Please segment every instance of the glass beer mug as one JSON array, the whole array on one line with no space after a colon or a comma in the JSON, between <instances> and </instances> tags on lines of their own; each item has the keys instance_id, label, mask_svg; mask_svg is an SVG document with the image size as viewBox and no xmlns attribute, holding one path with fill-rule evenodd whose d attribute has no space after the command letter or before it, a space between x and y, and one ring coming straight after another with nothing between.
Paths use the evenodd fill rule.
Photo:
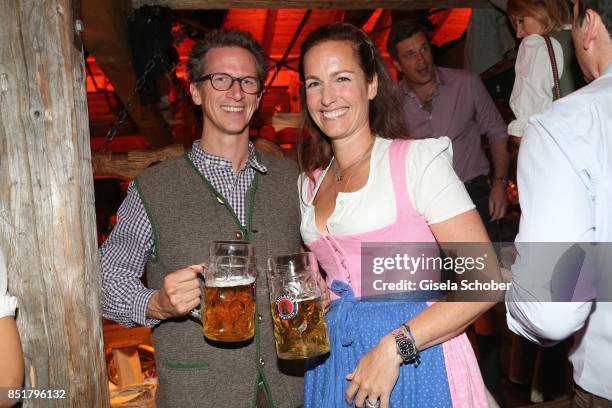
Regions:
<instances>
[{"instance_id":1,"label":"glass beer mug","mask_svg":"<svg viewBox=\"0 0 612 408\"><path fill-rule=\"evenodd\" d=\"M268 258L268 281L274 329L274 334L278 357L284 359L304 359L320 355L328 352L330 348L320 289L317 282L318 276L318 265L314 254L309 252L304 253Z\"/></svg>"},{"instance_id":2,"label":"glass beer mug","mask_svg":"<svg viewBox=\"0 0 612 408\"><path fill-rule=\"evenodd\" d=\"M191 314L201 319L203 326L203 332L205 337L211 340L223 342L237 342L251 339L254 335L255 295L255 284L257 271L253 245L246 242L236 241L215 241L210 244L210 253L209 262L205 264L204 279L204 304L200 311L195 309ZM201 316L196 315L201 312Z\"/></svg>"}]
</instances>

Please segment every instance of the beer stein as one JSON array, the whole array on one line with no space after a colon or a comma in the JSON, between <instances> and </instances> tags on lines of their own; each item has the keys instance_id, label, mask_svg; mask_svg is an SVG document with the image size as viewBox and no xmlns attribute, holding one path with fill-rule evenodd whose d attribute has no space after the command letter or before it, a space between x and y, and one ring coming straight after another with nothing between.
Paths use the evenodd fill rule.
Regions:
<instances>
[{"instance_id":1,"label":"beer stein","mask_svg":"<svg viewBox=\"0 0 612 408\"><path fill-rule=\"evenodd\" d=\"M330 346L320 288L318 284L318 265L314 254L308 252L297 254L268 258L268 281L274 329L274 334L278 358L285 359L304 359L320 355L329 352Z\"/></svg>"},{"instance_id":2,"label":"beer stein","mask_svg":"<svg viewBox=\"0 0 612 408\"><path fill-rule=\"evenodd\" d=\"M210 244L210 253L209 260L204 269L204 304L201 310L194 309L191 314L202 321L204 336L211 340L223 342L237 342L251 339L254 335L255 295L255 284L257 271L253 245L243 241L215 241Z\"/></svg>"}]
</instances>

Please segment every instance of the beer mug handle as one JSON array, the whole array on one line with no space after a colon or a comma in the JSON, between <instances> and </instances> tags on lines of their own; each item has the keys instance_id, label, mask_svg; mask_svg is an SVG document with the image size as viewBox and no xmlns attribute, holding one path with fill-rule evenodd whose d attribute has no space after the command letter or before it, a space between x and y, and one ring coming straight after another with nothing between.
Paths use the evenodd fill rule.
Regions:
<instances>
[{"instance_id":1,"label":"beer mug handle","mask_svg":"<svg viewBox=\"0 0 612 408\"><path fill-rule=\"evenodd\" d=\"M204 306L204 297L205 296L201 295L201 301L200 305L188 312L188 315L198 320L204 324L203 313L202 315L203 310L202 309ZM208 266L208 262L203 262L201 264L205 271ZM204 277L204 273L201 278L205 279Z\"/></svg>"},{"instance_id":2,"label":"beer mug handle","mask_svg":"<svg viewBox=\"0 0 612 408\"><path fill-rule=\"evenodd\" d=\"M188 313L190 316L195 318L203 323L202 318L202 307L201 305L193 309Z\"/></svg>"}]
</instances>

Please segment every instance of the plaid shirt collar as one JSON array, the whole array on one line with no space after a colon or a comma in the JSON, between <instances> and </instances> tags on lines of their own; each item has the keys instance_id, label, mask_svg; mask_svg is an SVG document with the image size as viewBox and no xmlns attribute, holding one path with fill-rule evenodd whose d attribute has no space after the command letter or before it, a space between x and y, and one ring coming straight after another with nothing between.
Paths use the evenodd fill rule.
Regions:
<instances>
[{"instance_id":1,"label":"plaid shirt collar","mask_svg":"<svg viewBox=\"0 0 612 408\"><path fill-rule=\"evenodd\" d=\"M189 155L190 158L197 168L201 170L207 168L232 168L232 161L223 157L214 155L207 152L202 149L200 139L197 140L192 143L192 149ZM246 164L240 171L246 170L247 166L263 174L267 173L267 168L262 164L258 160L253 143L249 141L248 146L249 153Z\"/></svg>"}]
</instances>

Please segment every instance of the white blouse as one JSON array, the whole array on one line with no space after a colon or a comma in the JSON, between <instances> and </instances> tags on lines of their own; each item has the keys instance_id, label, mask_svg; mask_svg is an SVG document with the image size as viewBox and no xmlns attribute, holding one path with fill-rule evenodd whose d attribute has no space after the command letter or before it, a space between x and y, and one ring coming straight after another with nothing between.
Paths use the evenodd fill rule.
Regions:
<instances>
[{"instance_id":1,"label":"white blouse","mask_svg":"<svg viewBox=\"0 0 612 408\"><path fill-rule=\"evenodd\" d=\"M412 140L406 159L407 188L412 203L417 213L423 216L428 224L439 223L475 208L463 184L457 176L452 167L452 144L448 137L434 139ZM392 140L376 137L371 155L369 177L366 183L360 190L348 193L344 192L338 193L335 208L327 222L327 228L330 234L354 234L366 232L381 228L394 222L396 218L395 197L389 159L389 150ZM301 225L301 233L305 243L311 242L321 237L315 222L315 209L312 202L331 164L319 176L312 197L309 193L310 180L303 174L299 176L298 185L300 193Z\"/></svg>"},{"instance_id":2,"label":"white blouse","mask_svg":"<svg viewBox=\"0 0 612 408\"><path fill-rule=\"evenodd\" d=\"M544 37L537 34L531 34L523 39L520 44L515 65L515 80L509 103L516 118L508 125L508 135L522 137L528 120L530 116L543 110L551 105L553 100L553 90L554 82L551 63ZM554 52L558 70L559 77L563 75L564 63L562 45L555 38L550 37Z\"/></svg>"},{"instance_id":3,"label":"white blouse","mask_svg":"<svg viewBox=\"0 0 612 408\"><path fill-rule=\"evenodd\" d=\"M0 249L0 318L8 316L14 316L17 303L16 298L7 295L7 274L5 258L1 248Z\"/></svg>"}]
</instances>

